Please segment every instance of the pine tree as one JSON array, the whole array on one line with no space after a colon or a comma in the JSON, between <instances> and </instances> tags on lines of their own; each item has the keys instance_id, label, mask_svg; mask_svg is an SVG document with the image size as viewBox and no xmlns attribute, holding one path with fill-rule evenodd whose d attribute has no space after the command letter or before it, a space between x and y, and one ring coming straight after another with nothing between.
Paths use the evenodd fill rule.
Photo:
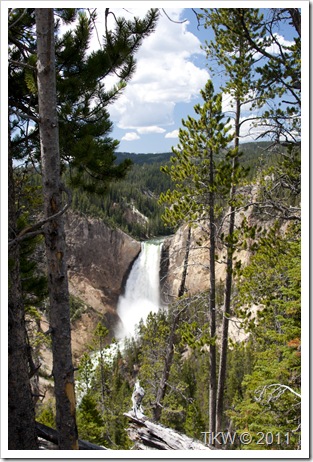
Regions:
<instances>
[{"instance_id":1,"label":"pine tree","mask_svg":"<svg viewBox=\"0 0 313 462\"><path fill-rule=\"evenodd\" d=\"M56 72L58 99L58 115L60 131L60 154L63 167L69 166L71 170L71 183L74 187L79 184L90 190L105 190L109 182L124 176L130 165L127 159L115 166L115 152L118 142L109 137L112 127L107 106L116 99L134 73L136 63L134 57L144 38L148 36L155 28L158 16L158 11L152 8L142 20L137 18L127 21L123 18L118 18L110 10L106 9L105 35L99 49L89 54L88 49L91 36L95 31L97 15L96 9L90 13L90 18L86 12L76 9L57 9L55 13L57 33L61 21L71 24L77 18L78 23L75 29L60 36L56 35ZM23 159L28 162L39 160L38 126L36 72L36 41L33 34L34 22L34 9L17 9L11 11L9 33L10 52L9 59L9 82L10 92L9 101L11 113L15 115L15 121L20 131L13 143L20 148L15 150L19 159ZM105 77L113 74L118 75L120 80L111 90L106 90ZM107 18L112 15L115 19L115 30L108 29ZM25 122L30 119L33 123Z\"/></svg>"},{"instance_id":2,"label":"pine tree","mask_svg":"<svg viewBox=\"0 0 313 462\"><path fill-rule=\"evenodd\" d=\"M64 226L62 216L62 191L60 165L58 128L56 83L54 63L55 59L54 32L54 16L53 9L36 9L37 55L37 63L38 73L37 77L40 126L40 135L43 189L45 217L47 221L45 232L45 243L47 263L50 305L49 314L52 343L54 387L56 400L56 422L59 440L58 445L60 449L78 449L78 437L76 423L76 408L74 388L74 369L72 361L71 341L70 308L65 251Z\"/></svg>"},{"instance_id":3,"label":"pine tree","mask_svg":"<svg viewBox=\"0 0 313 462\"><path fill-rule=\"evenodd\" d=\"M9 450L14 450L37 449L37 442L35 424L35 414L29 378L28 355L28 347L24 317L25 315L21 281L19 248L16 244L9 248L9 294L8 317L8 413L9 416L8 425L9 438L8 445ZM8 209L8 223L9 227L8 232L9 239L14 239L17 233L16 199L15 192L13 172L13 163L10 140L9 137L9 185L10 191Z\"/></svg>"},{"instance_id":4,"label":"pine tree","mask_svg":"<svg viewBox=\"0 0 313 462\"><path fill-rule=\"evenodd\" d=\"M62 341L70 340L68 297L64 248L55 246L57 239L61 243L63 238L61 213L62 193L65 189L60 182L61 166L72 162L74 183L85 175L90 179L94 176L102 182L102 189L107 187L107 182L124 175L130 163L126 161L118 167L113 165L115 159L113 152L118 144L107 136L111 128L106 111L106 105L115 98L124 84L131 76L135 67L134 54L144 39L154 28L157 18L157 10L150 10L143 20L126 21L122 19L116 19L116 32L109 31L106 27L106 38L103 48L87 57L88 44L95 18L94 12L88 22L85 15L81 14L76 32L66 34L63 41L57 39L56 58L51 67L56 69L58 106L54 100L46 110L55 110L49 131L54 132L57 127L59 118L62 134L60 143L56 142L52 157L42 155L43 164L39 164L42 169L46 202L46 218L42 221L24 229L17 234L10 233L10 246L14 246L26 238L45 232L48 252L47 256L50 263L50 295L56 306L65 308L60 317L57 317L57 310L51 309L51 319L52 333L55 339L62 330L68 329L68 334L62 336L60 343L54 341L54 352L63 368L63 373L54 367L54 374L64 379L60 390L56 384L56 393L66 399L57 410L57 429L64 429L64 435L60 434L61 446L75 445L75 424L68 421L74 418L75 410L71 360L68 354L70 346L64 356L58 353L58 348L62 349ZM12 157L38 166L40 159L39 136L39 127L43 129L43 120L39 119L38 104L40 89L37 83L43 75L36 75L36 63L40 63L35 34L35 9L11 9L9 16L9 96L10 138L12 149ZM104 92L103 80L109 73L118 72L121 78L120 84L110 92ZM55 15L68 22L73 21L77 13L75 9L55 10ZM65 127L70 121L74 122L71 129L74 136L71 146L66 144ZM12 302L19 313L18 319L23 319L24 314L22 306L12 294ZM21 351L28 346L17 340L25 326L20 325L21 332L12 334L12 342L21 345ZM21 408L21 401L17 392L10 405ZM67 417L62 420L59 408L66 409L71 400L71 404ZM55 296L57 289L55 276L63 287L59 295ZM59 331L55 328L62 319L63 315L65 320ZM19 419L20 425L31 428L26 421ZM16 434L12 426L11 441L15 441ZM18 282L15 277L13 291L18 290ZM49 37L54 40L54 23ZM91 182L86 180L86 188L92 188ZM45 99L41 99L40 110L44 107ZM65 437L67 422L70 434ZM20 441L21 449L27 449L24 444ZM64 371L63 359L68 361ZM106 8L106 17L112 13ZM24 402L32 409L30 404L25 398ZM56 216L54 222L51 218L51 214ZM78 88L81 92L69 91ZM41 129L41 139L45 138ZM75 150L79 144L81 150ZM18 364L12 365L12 371ZM67 375L69 380L65 383ZM22 380L20 386L24 387ZM29 448L33 447L29 442Z\"/></svg>"},{"instance_id":5,"label":"pine tree","mask_svg":"<svg viewBox=\"0 0 313 462\"><path fill-rule=\"evenodd\" d=\"M240 137L242 124L241 117L242 106L251 98L250 94L252 67L254 63L254 52L251 48L250 44L238 28L238 22L242 15L245 15L245 20L251 30L251 34L255 35L255 18L258 12L251 9L248 13L243 9L224 9L206 10L204 15L206 28L212 27L215 37L210 43L206 43L207 56L215 58L219 67L221 67L226 78L226 82L221 89L233 99L234 113L234 146L232 156L232 169L228 203L229 207L228 227L224 243L227 249L226 264L226 274L224 298L224 309L222 325L222 338L217 397L216 428L219 432L222 428L222 423L224 404L224 394L226 377L228 342L228 328L231 311L231 299L233 280L233 269L234 255L238 241L235 225L236 212L238 207L237 190L238 182L243 175L243 171L240 167L239 161L240 157L239 152Z\"/></svg>"},{"instance_id":6,"label":"pine tree","mask_svg":"<svg viewBox=\"0 0 313 462\"><path fill-rule=\"evenodd\" d=\"M258 431L271 436L270 449L299 449L300 422L301 384L301 275L300 229L299 224L291 224L284 234L278 222L260 241L258 247L247 266L241 271L238 282L238 312L246 328L250 333L251 341L254 346L252 371L246 374L242 383L242 398L233 401L233 411L227 411L239 431L244 429L252 432L256 436ZM259 307L254 316L250 311L251 304ZM280 441L276 435L283 435ZM255 445L248 449L256 449Z\"/></svg>"},{"instance_id":7,"label":"pine tree","mask_svg":"<svg viewBox=\"0 0 313 462\"><path fill-rule=\"evenodd\" d=\"M264 196L260 196L258 205L261 212L285 219L299 219L300 209L297 203L291 207L281 197L287 194L299 194L301 129L301 10L296 8L273 8L261 11L257 9L228 9L235 18L233 22L223 16L225 9L203 9L199 16L202 20L209 16L214 17L218 29L218 24L223 25L226 38L226 48L232 41L227 42L227 36L233 36L235 41L241 37L249 46L256 60L253 70L253 77L250 83L249 101L251 108L251 117L246 118L251 120L252 126L261 127L260 133L255 135L257 139L267 138L272 139L268 146L279 155L275 166L268 176L273 181L262 182ZM293 35L290 46L281 42L280 36L281 25L288 22L293 28ZM289 150L281 149L279 145L284 146L289 146ZM289 173L294 169L293 175Z\"/></svg>"},{"instance_id":8,"label":"pine tree","mask_svg":"<svg viewBox=\"0 0 313 462\"><path fill-rule=\"evenodd\" d=\"M228 161L217 163L216 158L233 138L227 134L230 128L223 119L221 94L215 95L212 83L210 80L201 94L204 101L203 106L195 105L195 111L199 118L194 120L189 116L187 121L182 122L186 129L179 132L180 144L173 151L175 155L171 158L172 166L163 168L164 172L170 175L172 179L176 184L176 189L160 196L160 200L168 205L164 214L164 220L172 224L181 221L186 221L192 223L203 222L206 218L209 221L210 257L209 257L210 277L210 291L208 305L208 309L210 316L210 331L212 341L216 338L216 315L215 272L216 236L215 232L217 223L215 207L215 199L218 189L217 177L222 178L222 191L229 181L228 175L230 171ZM214 340L210 344L210 432L215 431L217 385L216 380L216 346Z\"/></svg>"}]
</instances>

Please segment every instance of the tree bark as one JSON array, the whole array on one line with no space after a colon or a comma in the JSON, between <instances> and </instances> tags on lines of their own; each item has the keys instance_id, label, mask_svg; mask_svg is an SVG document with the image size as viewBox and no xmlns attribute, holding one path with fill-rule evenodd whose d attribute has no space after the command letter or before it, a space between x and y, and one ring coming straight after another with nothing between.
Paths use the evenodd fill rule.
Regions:
<instances>
[{"instance_id":1,"label":"tree bark","mask_svg":"<svg viewBox=\"0 0 313 462\"><path fill-rule=\"evenodd\" d=\"M57 430L56 430L36 421L36 428L38 437L55 444L57 445L58 444L59 436ZM84 440L78 440L79 449L82 450L106 450L107 448L89 442Z\"/></svg>"},{"instance_id":2,"label":"tree bark","mask_svg":"<svg viewBox=\"0 0 313 462\"><path fill-rule=\"evenodd\" d=\"M172 364L173 360L174 353L175 331L179 321L180 316L183 310L179 310L179 312L174 316L167 345L164 363L164 367L162 375L157 391L156 396L156 400L153 409L153 416L155 421L159 421L161 417L162 411L162 402L165 396L167 387L167 382L169 377ZM178 294L178 297L182 297L185 293L187 291L186 286L186 280L188 268L188 263L190 250L191 234L191 228L192 227L188 226L188 232L186 240L186 250L184 260L184 264L182 277L180 286Z\"/></svg>"},{"instance_id":3,"label":"tree bark","mask_svg":"<svg viewBox=\"0 0 313 462\"><path fill-rule=\"evenodd\" d=\"M174 430L155 423L148 420L139 419L127 413L123 414L130 419L130 425L128 429L128 433L131 440L135 442L135 445L134 449L140 449L145 450L149 449L166 450L206 450L217 449L211 446L205 445L199 441L189 437Z\"/></svg>"},{"instance_id":4,"label":"tree bark","mask_svg":"<svg viewBox=\"0 0 313 462\"><path fill-rule=\"evenodd\" d=\"M292 20L292 23L297 32L299 37L301 37L301 14L298 8L288 8L288 11Z\"/></svg>"},{"instance_id":5,"label":"tree bark","mask_svg":"<svg viewBox=\"0 0 313 462\"><path fill-rule=\"evenodd\" d=\"M9 257L8 330L8 450L34 450L38 449L35 425L35 418L34 405L32 397L29 377L28 356L28 347L24 315L24 308L20 275L19 254L19 244L10 247ZM9 230L8 234L9 240L14 239L17 233L15 202L15 192L13 174L13 169L9 134L9 170L8 175L9 185L8 218Z\"/></svg>"},{"instance_id":6,"label":"tree bark","mask_svg":"<svg viewBox=\"0 0 313 462\"><path fill-rule=\"evenodd\" d=\"M177 327L180 317L185 308L183 308L176 313L173 319L169 336L164 363L164 367L161 379L158 388L156 395L156 401L153 408L153 417L156 422L160 421L162 410L162 402L164 399L166 392L168 379L169 377L174 355L175 331Z\"/></svg>"},{"instance_id":7,"label":"tree bark","mask_svg":"<svg viewBox=\"0 0 313 462\"><path fill-rule=\"evenodd\" d=\"M186 250L184 259L184 263L182 277L180 286L178 294L178 297L182 297L187 291L186 284L186 280L188 268L188 263L190 250L191 234L191 227L189 224L188 228L188 232L186 240Z\"/></svg>"},{"instance_id":8,"label":"tree bark","mask_svg":"<svg viewBox=\"0 0 313 462\"><path fill-rule=\"evenodd\" d=\"M234 247L233 238L235 226L235 220L236 210L234 205L234 201L236 192L236 186L233 181L230 190L230 215L228 229L228 240L226 267L226 274L224 298L224 307L222 324L221 351L219 367L216 413L216 432L223 431L222 424L223 426L224 395L226 380L227 364L228 342L229 319L231 306L232 280L233 280L233 267ZM239 145L240 125L240 102L237 97L236 105L235 128L235 138L234 147L238 154ZM233 160L233 173L238 161L238 156L236 155Z\"/></svg>"},{"instance_id":9,"label":"tree bark","mask_svg":"<svg viewBox=\"0 0 313 462\"><path fill-rule=\"evenodd\" d=\"M209 188L209 220L210 242L209 260L210 272L209 312L210 326L210 336L212 340L216 335L216 291L215 268L215 254L216 242L215 229L216 225L214 208L215 204L214 183L214 165L213 152L211 149L209 155L210 155ZM217 395L216 346L214 341L209 347L210 367L209 401L209 430L211 433L215 433L216 417L216 393Z\"/></svg>"},{"instance_id":10,"label":"tree bark","mask_svg":"<svg viewBox=\"0 0 313 462\"><path fill-rule=\"evenodd\" d=\"M59 215L46 223L45 228L45 242L47 265L50 306L50 323L52 342L53 364L53 372L55 387L56 409L56 422L59 439L58 444L60 449L78 449L78 439L76 423L76 415L74 383L74 370L72 361L71 342L70 310L67 271L65 252L65 240L63 220L63 216ZM55 69L54 20L53 9L47 8L36 8L37 54L37 75L39 110L39 118L42 171L45 217L48 218L58 213L62 208L62 187L60 177L60 162Z\"/></svg>"}]
</instances>

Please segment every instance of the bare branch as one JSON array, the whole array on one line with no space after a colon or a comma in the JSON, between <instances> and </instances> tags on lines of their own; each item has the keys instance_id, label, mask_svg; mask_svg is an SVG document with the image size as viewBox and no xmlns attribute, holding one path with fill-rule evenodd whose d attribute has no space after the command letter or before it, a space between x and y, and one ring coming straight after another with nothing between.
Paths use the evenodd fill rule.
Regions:
<instances>
[{"instance_id":1,"label":"bare branch","mask_svg":"<svg viewBox=\"0 0 313 462\"><path fill-rule=\"evenodd\" d=\"M188 21L187 20L187 19L180 21L176 21L170 18L169 16L166 12L164 8L162 8L162 10L165 15L169 20L170 21L177 24L182 24Z\"/></svg>"},{"instance_id":2,"label":"bare branch","mask_svg":"<svg viewBox=\"0 0 313 462\"><path fill-rule=\"evenodd\" d=\"M37 70L36 67L31 65L27 63L17 61L10 59L9 58L9 63L10 63L18 67L21 67L29 69L33 71L35 71Z\"/></svg>"},{"instance_id":3,"label":"bare branch","mask_svg":"<svg viewBox=\"0 0 313 462\"><path fill-rule=\"evenodd\" d=\"M296 396L301 399L301 394L297 392L290 387L286 385L278 383L274 383L276 384L265 385L262 389L260 388L256 389L256 394L258 394L258 398L257 396L256 399L257 401L261 401L264 397L265 392L271 388L275 387L275 388L271 393L268 399L268 402L279 399L281 396L285 391L289 391L290 392Z\"/></svg>"}]
</instances>

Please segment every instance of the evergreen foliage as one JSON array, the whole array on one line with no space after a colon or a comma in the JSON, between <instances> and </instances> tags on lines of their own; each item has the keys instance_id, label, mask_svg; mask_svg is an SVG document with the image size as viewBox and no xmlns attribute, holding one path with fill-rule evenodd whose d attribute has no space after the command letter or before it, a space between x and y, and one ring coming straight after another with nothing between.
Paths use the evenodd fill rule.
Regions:
<instances>
[{"instance_id":1,"label":"evergreen foliage","mask_svg":"<svg viewBox=\"0 0 313 462\"><path fill-rule=\"evenodd\" d=\"M163 208L158 203L159 194L172 186L170 180L160 173L160 169L161 163L152 159L150 162L134 163L124 178L118 182L112 182L109 186L105 194L95 194L86 192L81 188L77 188L73 194L73 210L92 216L102 218L109 226L118 227L136 238L143 239L155 236L170 234L172 230L164 225L161 219ZM65 174L66 180L69 174Z\"/></svg>"},{"instance_id":2,"label":"evergreen foliage","mask_svg":"<svg viewBox=\"0 0 313 462\"><path fill-rule=\"evenodd\" d=\"M223 196L228 189L226 184L230 181L232 153L226 151L226 158L222 158L222 150L226 148L233 136L228 134L230 129L229 120L225 120L221 110L222 94L214 95L213 83L209 81L201 92L204 105L197 104L194 109L199 118L195 120L189 116L187 121L181 121L185 129L180 129L179 136L180 143L173 151L174 155L171 159L171 166L163 166L162 171L170 176L175 186L173 190L169 190L160 196L160 202L167 204L163 217L165 222L176 225L183 222L193 222L208 219L209 199L210 193L214 192L216 196ZM213 178L210 177L210 162L213 162Z\"/></svg>"},{"instance_id":3,"label":"evergreen foliage","mask_svg":"<svg viewBox=\"0 0 313 462\"><path fill-rule=\"evenodd\" d=\"M270 9L270 18L265 18L258 10L245 8L203 10L199 16L216 34L216 42L205 45L209 54L215 53L229 78L223 89L235 96L242 106L249 100L253 109L264 110L257 122L268 127L267 133L275 143L258 141L230 149L229 121L222 115L222 95L215 94L210 81L202 91L203 105L195 106L196 118L188 117L179 133L180 144L169 154L132 154L115 152L119 143L109 137L112 128L107 109L108 104L116 98L134 71L134 54L144 38L155 28L158 12L151 9L143 20L115 18L115 31L106 30L101 49L88 55L88 45L95 26L96 12L90 10L88 15L80 9L55 9L56 34L61 21L70 24L78 18L76 29L56 39L58 108L63 181L73 189L73 209L79 213L101 218L110 226L118 227L139 239L173 233L181 223L190 223L220 227L226 208L245 207L244 187L253 184L257 187L253 213L267 230L250 226L245 218L230 234L222 232L217 236L224 247L233 251L248 250L250 259L246 267L238 260L231 269L234 287L229 313L224 310L223 284L216 284L216 294L210 291L191 296L185 294L170 306L148 316L147 322L138 324L136 337L127 339L122 350L115 343L108 345L108 330L100 322L97 326L92 344L82 357L76 374L78 403L77 418L79 437L111 449L129 449L133 446L126 433L127 419L122 415L131 408L132 387L138 377L145 391L143 405L145 416L198 439L210 429L210 383L221 362L221 340L218 333L224 319L238 323L246 336L246 341L228 340L224 410L221 430L249 433L254 437L250 445L223 445L229 449L299 449L301 425L301 329L300 128L300 14L298 9ZM26 163L15 171L16 234L37 222L42 210L40 175L37 104L35 18L33 9L11 9L9 16L9 87L10 127L13 158ZM20 242L21 292L24 300L26 318L36 328L28 329L28 341L33 350L35 360L40 359L40 348L47 340L40 328L40 311L45 308L47 292L46 278L40 264L42 236ZM291 19L296 31L292 46L279 45L279 52L270 54L270 46L278 44L276 33L280 22ZM56 427L55 402L37 403L37 421ZM87 307L78 298L70 297L71 321L76 320ZM120 82L109 91L101 79L113 72L119 72ZM269 229L268 218L278 220ZM237 188L236 195L228 193L233 186ZM208 307L217 314L214 322ZM256 56L261 56L256 64L250 72ZM106 22L111 12L106 8ZM216 362L211 361L213 348Z\"/></svg>"},{"instance_id":4,"label":"evergreen foliage","mask_svg":"<svg viewBox=\"0 0 313 462\"><path fill-rule=\"evenodd\" d=\"M106 339L108 330L99 322L94 332L93 342L90 346L91 353L85 353L81 358L76 382L79 401L77 416L79 437L111 449L129 449L131 444L126 432L127 420L123 415L130 407L131 390L128 376L125 372L125 361L115 344L109 345Z\"/></svg>"},{"instance_id":5,"label":"evergreen foliage","mask_svg":"<svg viewBox=\"0 0 313 462\"><path fill-rule=\"evenodd\" d=\"M252 257L249 265L241 271L238 282L238 302L241 307L239 311L244 323L251 333L251 341L254 345L253 366L251 373L246 375L242 384L242 399L235 400L234 410L228 412L239 430L248 429L256 436L258 432L288 434L279 445L275 437L271 449L299 449L300 422L301 346L301 334L300 229L298 224L290 225L286 233L279 232L279 226L273 229L260 242L258 250ZM260 308L254 317L248 315L251 303L257 304Z\"/></svg>"},{"instance_id":6,"label":"evergreen foliage","mask_svg":"<svg viewBox=\"0 0 313 462\"><path fill-rule=\"evenodd\" d=\"M127 158L116 166L115 161L115 151L119 142L109 137L112 127L107 106L115 100L133 74L135 67L134 55L143 41L154 29L158 16L158 11L152 8L142 20L135 18L131 21L115 17L115 30L108 29L107 18L113 13L106 9L105 34L100 48L92 53L88 51L91 36L95 31L97 14L96 10L85 11L80 9L58 9L56 13L55 28L56 78L57 82L58 114L60 137L60 153L63 167L69 166L71 171L70 180L73 187L79 186L91 190L105 191L110 181L124 177L131 163ZM36 37L34 31L35 18L33 8L26 11L17 8L11 10L9 21L9 82L10 94L9 99L12 129L15 129L15 136L12 142L15 158L29 162L39 161L38 121L38 98L36 84ZM113 73L119 76L119 82L111 89L107 89L104 81L105 77ZM61 21L71 24L77 19L77 26L63 35L58 34Z\"/></svg>"},{"instance_id":7,"label":"evergreen foliage","mask_svg":"<svg viewBox=\"0 0 313 462\"><path fill-rule=\"evenodd\" d=\"M279 226L269 231L260 241L254 252L249 265L239 271L236 278L236 298L237 314L241 320L242 328L249 334L248 341L230 344L225 402L225 427L240 433L248 430L255 440L251 445L241 446L237 442L228 449L299 449L300 409L300 243L299 225L291 225L286 232L281 231ZM184 305L184 310L175 331L174 352L160 423L201 439L201 432L209 431L208 426L209 405L208 401L209 365L208 346L211 341L205 312L206 296L202 294L191 298L183 297L178 304L156 314L150 314L145 325L139 324L135 338L129 340L119 359L122 381L131 382L135 368L145 391L144 413L152 419L157 388L161 378L174 312ZM260 306L254 317L248 314L250 305ZM259 431L264 433L264 446L255 445L262 435Z\"/></svg>"},{"instance_id":8,"label":"evergreen foliage","mask_svg":"<svg viewBox=\"0 0 313 462\"><path fill-rule=\"evenodd\" d=\"M84 185L87 190L105 191L109 182L123 177L130 165L129 159L116 165L114 155L118 142L109 137L112 126L106 106L114 100L135 70L134 55L144 39L153 31L157 21L158 11L151 9L142 20L134 18L131 22L113 15L115 22L114 31L108 28L108 16L112 14L109 9L105 10L105 33L103 45L97 52L88 53L89 42L95 27L96 10L89 10L89 15L78 9L39 9L9 9L9 119L10 171L12 170L13 160L24 161L27 168L30 163L41 169L43 186L45 229L42 229L42 223L36 223L34 228L24 228L19 235L14 235L17 221L15 214L14 183L10 181L10 244L16 247L19 239L44 233L48 278L52 346L53 354L57 428L59 433L58 444L60 449L78 449L75 409L74 383L70 335L70 308L62 215L62 191L67 191L61 181L61 171L65 166L70 169L71 186ZM31 355L27 355L28 350L24 322L24 308L21 295L19 267L17 263L9 268L11 279L15 284L10 293L11 312L20 323L12 335L11 343L16 343L23 355L12 357L9 366L10 377L16 376L13 370L22 366L25 382L15 380L18 388L10 394L11 413L9 443L13 449L30 449L36 447L35 423L30 391L30 384L27 380L27 357L33 375ZM57 34L60 22L59 17L66 23L71 23L77 18L77 27L61 36ZM104 78L113 73L119 76L120 81L112 90L106 91ZM17 397L26 391L25 404L29 412L21 411L23 404ZM21 436L16 428L24 423L27 430ZM18 411L23 418L17 420L14 416ZM71 194L67 192L69 203ZM17 364L20 359L24 364Z\"/></svg>"},{"instance_id":9,"label":"evergreen foliage","mask_svg":"<svg viewBox=\"0 0 313 462\"><path fill-rule=\"evenodd\" d=\"M159 170L170 162L171 153L151 154L142 154L122 153L116 152L116 163L128 157L133 163L124 179L110 184L104 194L95 194L78 187L73 192L73 200L72 207L77 212L103 219L109 226L117 227L138 239L144 239L162 235L169 235L177 228L177 222L174 226L166 225L162 219L164 212L164 206L159 203L160 196L174 188L174 183L169 175L165 175ZM241 148L242 153L241 162L242 167L247 173L246 182L255 180L260 171L265 169L266 165L270 165L276 153L266 149L270 146L268 142L259 142L257 143L244 143ZM67 182L68 173L64 171L64 178ZM136 211L137 209L143 216L139 215ZM217 162L219 157L217 154Z\"/></svg>"}]
</instances>

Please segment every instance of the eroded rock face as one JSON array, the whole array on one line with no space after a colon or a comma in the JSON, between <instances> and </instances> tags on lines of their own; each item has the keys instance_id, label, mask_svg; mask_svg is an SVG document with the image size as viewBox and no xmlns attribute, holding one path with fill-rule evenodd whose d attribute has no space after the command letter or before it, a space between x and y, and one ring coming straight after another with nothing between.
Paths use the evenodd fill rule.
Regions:
<instances>
[{"instance_id":1,"label":"eroded rock face","mask_svg":"<svg viewBox=\"0 0 313 462\"><path fill-rule=\"evenodd\" d=\"M163 247L163 260L164 274L162 288L163 301L171 302L177 298L181 285L183 274L186 255L188 252L188 260L185 284L185 291L192 295L207 290L209 286L209 268L208 263L209 257L208 236L199 228L191 228L190 241L188 239L188 225L183 225L173 236L165 240ZM199 240L202 239L201 246Z\"/></svg>"},{"instance_id":2,"label":"eroded rock face","mask_svg":"<svg viewBox=\"0 0 313 462\"><path fill-rule=\"evenodd\" d=\"M168 303L176 299L178 296L184 269L184 262L186 254L188 253L188 262L185 283L185 291L192 295L209 290L210 286L209 250L210 246L209 237L209 223L204 221L199 226L191 228L190 240L188 237L188 225L186 224L180 227L175 234L164 241L162 256L161 277L162 297L164 301ZM258 216L254 211L253 205L237 213L235 217L235 228L240 229L244 223L250 226L256 225L263 227L269 227L273 222L269 220L265 221L263 217ZM226 273L226 247L221 245L221 241L217 238L216 250L216 254L218 262L215 268L215 276L217 285L225 281ZM248 263L250 256L249 250L241 250L235 252L235 257L244 265ZM250 186L242 189L242 193L253 202L256 195L256 186ZM216 229L221 233L228 234L229 219L227 217L221 225L221 229Z\"/></svg>"},{"instance_id":3,"label":"eroded rock face","mask_svg":"<svg viewBox=\"0 0 313 462\"><path fill-rule=\"evenodd\" d=\"M121 292L125 277L131 265L140 252L141 247L139 242L133 239L125 233L118 229L111 229L100 220L78 216L73 214L67 214L65 226L67 241L67 257L70 278L79 274L89 280L93 287L102 291L105 297L110 300L116 301Z\"/></svg>"},{"instance_id":4,"label":"eroded rock face","mask_svg":"<svg viewBox=\"0 0 313 462\"><path fill-rule=\"evenodd\" d=\"M68 273L70 293L78 298L88 305L88 310L79 317L73 324L72 336L73 340L73 352L75 356L82 352L88 339L88 334L93 331L100 319L110 329L118 320L116 309L119 295L121 294L131 267L141 249L140 243L118 229L111 229L99 219L82 216L69 212L65 218L65 227L67 246Z\"/></svg>"}]
</instances>

